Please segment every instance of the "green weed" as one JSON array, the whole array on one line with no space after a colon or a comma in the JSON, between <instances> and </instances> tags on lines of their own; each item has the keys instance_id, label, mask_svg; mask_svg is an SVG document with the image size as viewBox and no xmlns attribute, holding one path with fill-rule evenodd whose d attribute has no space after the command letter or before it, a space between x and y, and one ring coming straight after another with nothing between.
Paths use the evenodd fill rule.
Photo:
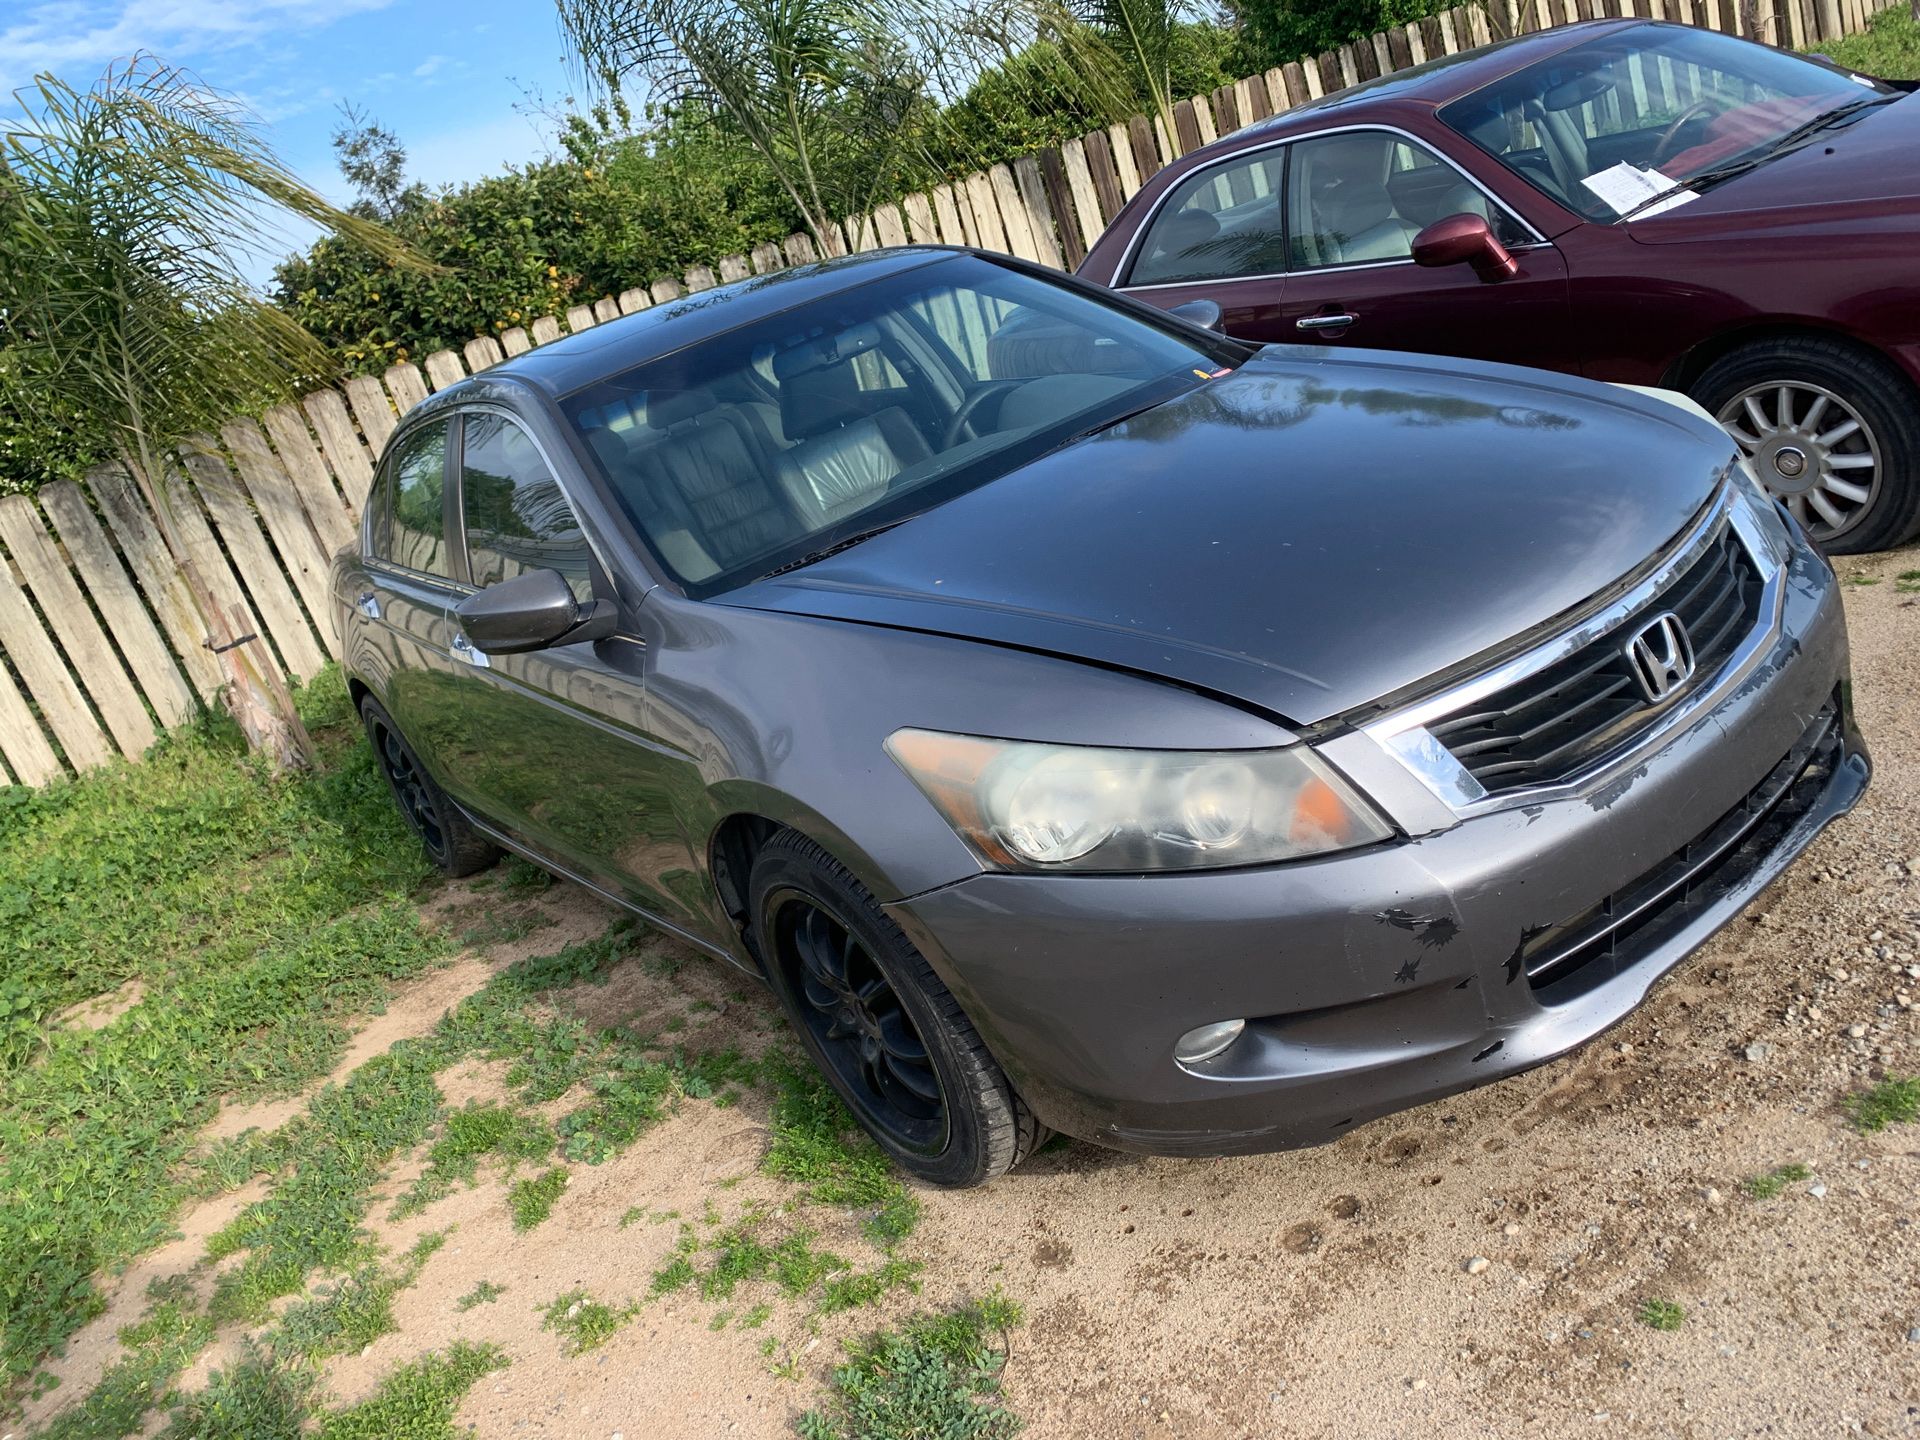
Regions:
<instances>
[{"instance_id":1,"label":"green weed","mask_svg":"<svg viewBox=\"0 0 1920 1440\"><path fill-rule=\"evenodd\" d=\"M1913 1123L1920 1115L1920 1076L1895 1079L1891 1077L1865 1092L1846 1097L1845 1104L1850 1119L1855 1128L1864 1133L1878 1132L1891 1123Z\"/></svg>"},{"instance_id":2,"label":"green weed","mask_svg":"<svg viewBox=\"0 0 1920 1440\"><path fill-rule=\"evenodd\" d=\"M1644 1301L1636 1313L1636 1317L1642 1324L1659 1331L1675 1331L1682 1327L1685 1317L1684 1309L1678 1304L1668 1300L1655 1298Z\"/></svg>"},{"instance_id":3,"label":"green weed","mask_svg":"<svg viewBox=\"0 0 1920 1440\"><path fill-rule=\"evenodd\" d=\"M560 1334L568 1354L576 1356L599 1346L627 1322L639 1308L635 1304L616 1309L594 1299L582 1288L556 1297L543 1312L542 1329Z\"/></svg>"},{"instance_id":4,"label":"green weed","mask_svg":"<svg viewBox=\"0 0 1920 1440\"><path fill-rule=\"evenodd\" d=\"M1766 1200L1774 1198L1783 1193L1787 1186L1810 1178L1812 1172L1806 1165L1795 1162L1778 1166L1769 1171L1748 1178L1741 1182L1742 1188L1749 1197L1755 1200Z\"/></svg>"},{"instance_id":5,"label":"green weed","mask_svg":"<svg viewBox=\"0 0 1920 1440\"><path fill-rule=\"evenodd\" d=\"M249 1339L237 1363L213 1374L206 1388L177 1406L160 1440L300 1440L317 1383L316 1374L304 1364L277 1357Z\"/></svg>"},{"instance_id":6,"label":"green weed","mask_svg":"<svg viewBox=\"0 0 1920 1440\"><path fill-rule=\"evenodd\" d=\"M484 1279L456 1301L456 1308L462 1312L468 1311L482 1304L493 1302L506 1292L506 1287Z\"/></svg>"},{"instance_id":7,"label":"green weed","mask_svg":"<svg viewBox=\"0 0 1920 1440\"><path fill-rule=\"evenodd\" d=\"M451 1191L456 1183L474 1184L480 1159L497 1155L506 1161L509 1171L519 1162L538 1162L551 1154L554 1141L549 1127L540 1119L493 1104L471 1103L445 1116L441 1135L430 1149L426 1169L393 1210L394 1219L414 1213Z\"/></svg>"},{"instance_id":8,"label":"green weed","mask_svg":"<svg viewBox=\"0 0 1920 1440\"><path fill-rule=\"evenodd\" d=\"M537 1177L518 1182L510 1189L508 1198L515 1230L524 1231L546 1220L566 1186L568 1177L565 1168L553 1167Z\"/></svg>"},{"instance_id":9,"label":"green weed","mask_svg":"<svg viewBox=\"0 0 1920 1440\"><path fill-rule=\"evenodd\" d=\"M1839 64L1870 75L1893 79L1920 79L1920 23L1906 7L1895 7L1870 16L1867 31L1835 39L1820 41L1809 47L1827 55Z\"/></svg>"},{"instance_id":10,"label":"green weed","mask_svg":"<svg viewBox=\"0 0 1920 1440\"><path fill-rule=\"evenodd\" d=\"M498 1347L457 1342L444 1353L431 1352L389 1374L370 1398L352 1407L321 1414L315 1433L317 1440L455 1440L462 1432L454 1427L453 1416L463 1396L480 1377L509 1363Z\"/></svg>"},{"instance_id":11,"label":"green weed","mask_svg":"<svg viewBox=\"0 0 1920 1440\"><path fill-rule=\"evenodd\" d=\"M1004 1333L1020 1321L1018 1308L997 1296L952 1312L914 1317L897 1329L879 1333L849 1345L849 1360L834 1370L831 1394L826 1404L801 1416L798 1428L805 1440L862 1440L883 1435L895 1440L1006 1440L1020 1429L1019 1419L999 1403L1000 1379L1005 1361Z\"/></svg>"},{"instance_id":12,"label":"green weed","mask_svg":"<svg viewBox=\"0 0 1920 1440\"><path fill-rule=\"evenodd\" d=\"M870 1210L863 1226L871 1237L884 1243L903 1239L918 1225L920 1201L905 1188L885 1154L856 1128L851 1116L817 1071L777 1057L763 1062L762 1071L777 1086L771 1121L772 1139L763 1168L771 1175L795 1182L813 1202Z\"/></svg>"}]
</instances>

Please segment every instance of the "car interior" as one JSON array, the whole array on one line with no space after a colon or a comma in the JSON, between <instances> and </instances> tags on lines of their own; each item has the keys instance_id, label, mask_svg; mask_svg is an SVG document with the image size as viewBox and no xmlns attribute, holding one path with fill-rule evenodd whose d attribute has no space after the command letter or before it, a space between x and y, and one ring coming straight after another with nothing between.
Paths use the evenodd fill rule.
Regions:
<instances>
[{"instance_id":1,"label":"car interior","mask_svg":"<svg viewBox=\"0 0 1920 1440\"><path fill-rule=\"evenodd\" d=\"M1033 310L996 305L964 292L948 292L911 310L755 347L740 365L703 367L697 382L650 385L578 412L580 423L618 498L667 564L684 580L703 581L814 534L1008 443L1125 392L1166 367L1155 367L1132 348Z\"/></svg>"},{"instance_id":2,"label":"car interior","mask_svg":"<svg viewBox=\"0 0 1920 1440\"><path fill-rule=\"evenodd\" d=\"M1385 131L1363 131L1320 139L1303 139L1281 149L1222 164L1189 178L1156 217L1126 280L1129 285L1202 281L1269 274L1286 270L1409 258L1414 236L1435 220L1468 212L1486 217L1509 243L1523 239L1509 218L1458 171L1424 149ZM1282 190L1291 197L1283 212Z\"/></svg>"}]
</instances>

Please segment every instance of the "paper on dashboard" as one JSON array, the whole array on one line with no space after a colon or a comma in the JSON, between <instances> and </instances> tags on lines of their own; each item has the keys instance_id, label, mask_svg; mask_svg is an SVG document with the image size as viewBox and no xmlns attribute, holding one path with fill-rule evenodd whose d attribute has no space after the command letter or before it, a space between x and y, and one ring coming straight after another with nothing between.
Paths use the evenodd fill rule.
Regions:
<instances>
[{"instance_id":1,"label":"paper on dashboard","mask_svg":"<svg viewBox=\"0 0 1920 1440\"><path fill-rule=\"evenodd\" d=\"M1698 198L1697 192L1687 189L1674 190L1674 180L1656 171L1643 169L1628 162L1622 162L1583 179L1583 185L1620 215L1634 214L1635 219L1651 217Z\"/></svg>"}]
</instances>

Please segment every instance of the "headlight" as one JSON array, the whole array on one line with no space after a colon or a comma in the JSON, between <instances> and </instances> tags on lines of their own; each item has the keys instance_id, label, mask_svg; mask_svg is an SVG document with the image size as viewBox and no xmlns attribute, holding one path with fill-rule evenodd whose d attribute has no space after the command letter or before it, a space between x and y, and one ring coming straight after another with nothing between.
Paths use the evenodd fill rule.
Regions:
<instances>
[{"instance_id":1,"label":"headlight","mask_svg":"<svg viewBox=\"0 0 1920 1440\"><path fill-rule=\"evenodd\" d=\"M1748 535L1779 565L1784 565L1791 556L1793 545L1791 533L1774 497L1767 489L1748 459L1740 456L1735 465L1735 484L1748 524Z\"/></svg>"},{"instance_id":2,"label":"headlight","mask_svg":"<svg viewBox=\"0 0 1920 1440\"><path fill-rule=\"evenodd\" d=\"M1237 866L1293 859L1380 841L1392 831L1355 790L1304 746L1258 751L1179 752L1097 748L998 740L904 728L890 736L885 747L951 825L989 861L1004 868L1128 872Z\"/></svg>"}]
</instances>

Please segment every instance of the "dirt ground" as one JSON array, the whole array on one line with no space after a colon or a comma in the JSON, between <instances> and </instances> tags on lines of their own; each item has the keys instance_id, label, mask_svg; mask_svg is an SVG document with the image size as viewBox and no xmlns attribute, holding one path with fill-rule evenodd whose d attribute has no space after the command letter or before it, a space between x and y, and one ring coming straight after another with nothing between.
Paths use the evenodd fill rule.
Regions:
<instances>
[{"instance_id":1,"label":"dirt ground","mask_svg":"<svg viewBox=\"0 0 1920 1440\"><path fill-rule=\"evenodd\" d=\"M517 1235L495 1182L456 1192L380 1235L396 1252L426 1230L455 1228L396 1306L397 1331L332 1364L326 1379L339 1400L360 1398L399 1362L460 1338L498 1341L513 1363L475 1384L458 1416L482 1438L790 1436L797 1413L816 1401L844 1337L923 1305L939 1306L1000 1287L1028 1316L1012 1335L1006 1397L1033 1437L1525 1436L1596 1433L1684 1437L1920 1434L1920 1126L1859 1135L1844 1122L1839 1098L1887 1075L1920 1072L1920 663L1920 594L1896 577L1918 562L1911 552L1841 563L1852 625L1857 700L1878 768L1872 792L1744 916L1661 985L1635 1018L1580 1052L1528 1075L1370 1125L1319 1151L1211 1162L1144 1160L1067 1144L981 1191L921 1194L925 1218L902 1252L924 1264L922 1292L809 1327L777 1303L764 1329L711 1328L721 1306L685 1292L654 1301L601 1347L574 1359L540 1326L539 1307L579 1285L611 1304L644 1297L676 1227L633 1218L780 1203L789 1190L761 1174L768 1100L750 1092L733 1109L691 1103L606 1165L577 1167L549 1222ZM597 1023L682 1012L700 1020L702 1043L761 1044L780 1027L768 1000L738 1001L739 976L652 938L646 953L686 964L634 966L589 995ZM363 1033L353 1055L365 1059L485 981L490 964L468 958L422 982ZM553 922L515 948L539 951L599 930L609 917L594 900L562 886L540 900ZM117 1309L79 1337L62 1369L74 1395L106 1356ZM442 1078L450 1103L501 1094L496 1068L471 1063ZM1740 1181L1792 1161L1813 1172L1772 1200L1750 1199ZM136 1300L148 1271L188 1259L191 1237L137 1265L119 1289ZM243 1192L184 1220L189 1237L206 1235L252 1195ZM1680 1328L1658 1332L1634 1318L1651 1298L1683 1306ZM850 1256L876 1255L850 1218L820 1239ZM484 1280L507 1287L498 1300L461 1310L455 1302ZM391 1177L395 1195L420 1171L415 1155ZM221 1117L225 1134L263 1117Z\"/></svg>"}]
</instances>

